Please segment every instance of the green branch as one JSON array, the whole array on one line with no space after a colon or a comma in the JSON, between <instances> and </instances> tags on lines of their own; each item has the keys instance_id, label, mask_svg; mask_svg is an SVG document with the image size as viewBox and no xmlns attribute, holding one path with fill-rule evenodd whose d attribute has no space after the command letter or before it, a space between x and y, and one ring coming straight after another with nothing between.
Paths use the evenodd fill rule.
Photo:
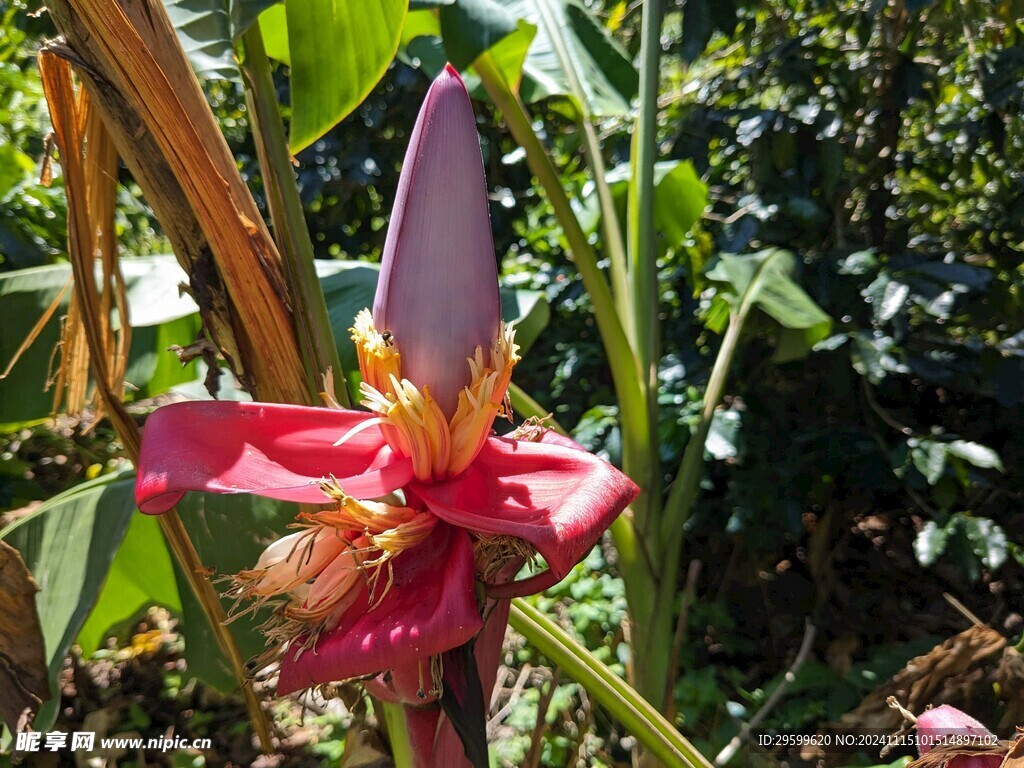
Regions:
<instances>
[{"instance_id":1,"label":"green branch","mask_svg":"<svg viewBox=\"0 0 1024 768\"><path fill-rule=\"evenodd\" d=\"M658 265L654 213L655 182L654 169L657 158L657 132L660 43L662 20L662 0L647 0L643 7L641 54L640 104L634 127L631 155L632 172L628 192L628 224L630 244L630 270L635 348L644 382L649 418L656 424L657 412L656 394L658 383L657 377L660 354Z\"/></svg>"},{"instance_id":2,"label":"green branch","mask_svg":"<svg viewBox=\"0 0 1024 768\"><path fill-rule=\"evenodd\" d=\"M560 64L566 75L570 90L579 110L579 125L583 133L583 146L592 175L599 203L606 250L609 258L612 290L619 319L624 323L627 337L635 345L631 324L632 314L629 310L629 287L626 256L620 223L606 175L606 169L600 145L593 123L588 100L563 36L561 25L553 18L547 0L534 3Z\"/></svg>"},{"instance_id":3,"label":"green branch","mask_svg":"<svg viewBox=\"0 0 1024 768\"><path fill-rule=\"evenodd\" d=\"M530 644L586 689L591 696L614 717L647 749L667 766L711 768L711 763L688 742L659 711L624 681L612 672L587 649L544 614L522 599L512 601L509 621L511 626L526 637Z\"/></svg>"}]
</instances>

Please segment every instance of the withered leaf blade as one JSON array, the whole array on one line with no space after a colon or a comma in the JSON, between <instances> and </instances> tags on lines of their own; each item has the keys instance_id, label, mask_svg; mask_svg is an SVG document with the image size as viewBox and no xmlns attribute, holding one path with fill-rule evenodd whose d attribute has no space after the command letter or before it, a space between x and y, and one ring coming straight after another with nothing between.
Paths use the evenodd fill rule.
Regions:
<instances>
[{"instance_id":1,"label":"withered leaf blade","mask_svg":"<svg viewBox=\"0 0 1024 768\"><path fill-rule=\"evenodd\" d=\"M393 768L394 761L381 743L380 739L376 732L366 727L365 723L356 723L346 732L345 751L339 768Z\"/></svg>"},{"instance_id":2,"label":"withered leaf blade","mask_svg":"<svg viewBox=\"0 0 1024 768\"><path fill-rule=\"evenodd\" d=\"M870 692L856 709L842 716L837 724L841 727L866 728L894 731L902 726L903 716L888 705L887 699L895 695L911 713L924 711L930 704L957 703L963 695L964 681L971 673L1006 646L1006 639L996 630L983 626L974 626L946 640L928 652L911 660L889 681Z\"/></svg>"},{"instance_id":3,"label":"withered leaf blade","mask_svg":"<svg viewBox=\"0 0 1024 768\"><path fill-rule=\"evenodd\" d=\"M1000 767L1001 768L1024 768L1024 728L1018 727L1016 735L1011 741L1010 747Z\"/></svg>"},{"instance_id":4,"label":"withered leaf blade","mask_svg":"<svg viewBox=\"0 0 1024 768\"><path fill-rule=\"evenodd\" d=\"M999 744L972 746L966 746L953 744L937 746L917 759L908 764L907 768L943 768L958 758L985 757L1002 758L1007 752L1007 742L999 742Z\"/></svg>"},{"instance_id":5,"label":"withered leaf blade","mask_svg":"<svg viewBox=\"0 0 1024 768\"><path fill-rule=\"evenodd\" d=\"M0 691L5 692L0 698L0 717L12 732L24 730L43 702L50 698L46 659L44 653L44 641L36 608L35 597L38 588L17 550L0 540Z\"/></svg>"}]
</instances>

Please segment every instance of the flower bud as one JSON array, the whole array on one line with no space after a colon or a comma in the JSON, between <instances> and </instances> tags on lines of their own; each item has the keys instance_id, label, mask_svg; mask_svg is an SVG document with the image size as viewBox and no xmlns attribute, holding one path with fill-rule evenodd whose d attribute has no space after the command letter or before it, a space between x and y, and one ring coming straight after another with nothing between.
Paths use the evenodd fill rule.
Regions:
<instances>
[{"instance_id":1,"label":"flower bud","mask_svg":"<svg viewBox=\"0 0 1024 768\"><path fill-rule=\"evenodd\" d=\"M471 382L468 361L478 346L487 351L499 332L500 311L497 276L481 152L470 98L458 73L449 65L432 84L417 120L405 158L387 236L373 311L373 322L400 353L402 376L422 390L426 388L448 418L455 413L460 391Z\"/></svg>"},{"instance_id":2,"label":"flower bud","mask_svg":"<svg viewBox=\"0 0 1024 768\"><path fill-rule=\"evenodd\" d=\"M947 768L998 768L1002 762L1003 754L970 754L971 747L991 746L994 742L995 737L984 725L972 717L949 705L943 705L923 712L917 719L919 754L924 755L933 748L944 744L963 745L964 754L952 756L947 764Z\"/></svg>"}]
</instances>

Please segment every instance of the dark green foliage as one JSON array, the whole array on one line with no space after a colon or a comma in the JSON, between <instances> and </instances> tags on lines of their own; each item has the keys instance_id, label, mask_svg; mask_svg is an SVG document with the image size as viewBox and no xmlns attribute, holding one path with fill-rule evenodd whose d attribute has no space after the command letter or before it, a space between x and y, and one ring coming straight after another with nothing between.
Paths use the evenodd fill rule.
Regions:
<instances>
[{"instance_id":1,"label":"dark green foliage","mask_svg":"<svg viewBox=\"0 0 1024 768\"><path fill-rule=\"evenodd\" d=\"M689 522L683 559L701 561L674 689L676 718L710 757L727 742L781 681L810 619L819 628L814 653L764 727L803 733L848 711L910 658L967 626L941 597L947 591L1015 641L1023 627L1010 595L1020 594L1024 570L1021 499L1024 380L1024 94L1021 0L900 0L889 2L798 0L687 0L666 5L658 159L690 162L710 190L711 204L696 228L661 226L662 332L659 455L667 482L679 466L728 317L728 253L749 254L777 247L793 252L795 279L832 320L826 336L796 338L775 313L753 315L707 444L701 497ZM549 206L491 106L477 103L497 252L509 283L545 292L553 319L516 372L516 380L592 451L620 460L619 412L590 307ZM381 249L409 132L428 82L424 74L398 62L356 112L298 156L297 174L317 256L375 259ZM63 194L37 186L29 169L15 179L0 145L0 239L3 269L53 260L63 248ZM611 553L596 553L551 595L568 600L565 619L600 657L624 672L629 647L620 630L626 603ZM0 140L36 162L45 121L26 43L11 38L0 45ZM603 254L572 110L557 97L529 104L571 199L590 216L592 237ZM568 764L579 746L579 726L595 723L575 684L560 680L546 712L541 764ZM260 185L240 93L231 82L206 85L229 141L259 199ZM0 504L28 502L68 478L25 481L25 467L53 449L26 452L46 438L35 434L6 451L15 477ZM531 687L505 723L514 731L496 750L514 765L525 759L541 695ZM599 17L632 55L638 50L639 4L604 0ZM598 125L609 170L629 161L628 122L611 118ZM133 249L145 253L155 239L139 206L124 222ZM615 727L596 716L599 748L609 759L628 760ZM972 715L994 724L1002 711L989 686L972 700ZM26 16L13 11L4 27L26 30ZM517 648L515 666L543 660ZM287 104L286 69L276 72L281 98Z\"/></svg>"},{"instance_id":2,"label":"dark green foliage","mask_svg":"<svg viewBox=\"0 0 1024 768\"><path fill-rule=\"evenodd\" d=\"M824 665L805 669L793 699L768 724L791 732L840 715L909 658L967 625L940 597L947 590L1016 640L1022 627L1011 615L1005 625L1001 594L1021 589L1020 434L1024 375L1021 345L1024 236L1024 136L1019 3L825 3L796 0L724 3L688 1L667 17L660 138L667 156L693 162L711 190L712 205L699 230L663 258L660 454L666 475L676 471L726 320L720 289L706 278L717 252L745 253L776 245L796 252L801 284L833 320L832 332L804 359L788 356L788 333L765 315L755 317L732 372L726 405L709 440L703 490L684 554L705 564L697 592L708 603L690 616L691 646L682 659L676 699L698 732L719 744L736 731L720 718L750 695L748 717L786 668L810 618L820 627L816 656L824 660L834 645L852 648L844 661L865 672L851 689ZM617 456L617 417L587 306L559 276L570 267L558 260L559 233L542 207L532 211L515 259L548 292L556 319L525 367L538 400L555 410L585 444ZM576 138L550 113L544 121L562 167L576 168ZM606 149L613 167L620 149L614 125L607 125ZM621 32L632 49L640 20L627 14ZM989 693L975 714L998 720L999 706ZM585 182L567 173L569 188L580 190ZM727 693L708 699L711 685Z\"/></svg>"}]
</instances>

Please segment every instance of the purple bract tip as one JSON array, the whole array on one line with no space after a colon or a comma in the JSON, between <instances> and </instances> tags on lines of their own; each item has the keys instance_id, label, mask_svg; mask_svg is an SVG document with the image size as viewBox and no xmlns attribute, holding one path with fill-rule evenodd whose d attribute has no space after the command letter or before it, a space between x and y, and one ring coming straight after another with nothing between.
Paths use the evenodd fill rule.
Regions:
<instances>
[{"instance_id":1,"label":"purple bract tip","mask_svg":"<svg viewBox=\"0 0 1024 768\"><path fill-rule=\"evenodd\" d=\"M422 389L425 385L448 417L454 413L459 391L470 382L467 359L479 344L486 351L497 335L500 317L497 275L482 159L472 106L464 84L457 71L449 64L431 85L419 115L406 153L385 246L380 277L372 313L378 331L390 330L401 356L403 376Z\"/></svg>"}]
</instances>

